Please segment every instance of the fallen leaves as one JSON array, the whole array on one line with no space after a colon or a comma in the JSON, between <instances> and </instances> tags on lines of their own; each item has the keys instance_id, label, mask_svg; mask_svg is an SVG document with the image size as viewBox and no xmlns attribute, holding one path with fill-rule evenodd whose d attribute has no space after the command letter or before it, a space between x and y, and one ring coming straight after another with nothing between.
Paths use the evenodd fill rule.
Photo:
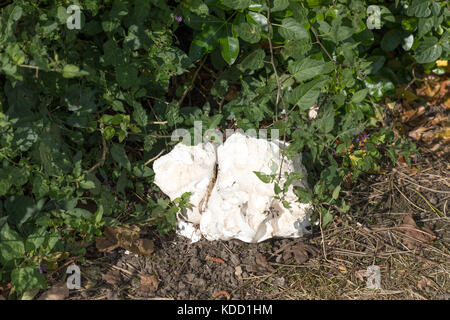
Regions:
<instances>
[{"instance_id":1,"label":"fallen leaves","mask_svg":"<svg viewBox=\"0 0 450 320\"><path fill-rule=\"evenodd\" d=\"M154 250L154 244L152 240L140 237L140 228L136 226L126 226L122 227L106 227L104 231L104 237L96 240L96 245L97 249L101 252L106 252L111 251L119 247L134 253L146 256L149 256Z\"/></svg>"},{"instance_id":2,"label":"fallen leaves","mask_svg":"<svg viewBox=\"0 0 450 320\"><path fill-rule=\"evenodd\" d=\"M303 264L307 262L309 260L310 256L314 256L318 253L318 249L310 245L308 245L302 242L300 242L295 245L292 246L283 252L283 260L285 261L292 257L292 255L294 259L297 264Z\"/></svg>"},{"instance_id":3,"label":"fallen leaves","mask_svg":"<svg viewBox=\"0 0 450 320\"><path fill-rule=\"evenodd\" d=\"M136 294L142 297L154 296L155 293L158 288L159 282L155 275L151 275L141 274L140 277L140 282L139 286L136 291Z\"/></svg>"},{"instance_id":4,"label":"fallen leaves","mask_svg":"<svg viewBox=\"0 0 450 320\"><path fill-rule=\"evenodd\" d=\"M102 279L109 284L115 287L117 287L120 282L122 279L122 277L120 271L115 269L113 269L102 275Z\"/></svg>"},{"instance_id":5,"label":"fallen leaves","mask_svg":"<svg viewBox=\"0 0 450 320\"><path fill-rule=\"evenodd\" d=\"M449 95L450 81L447 75L439 76L431 74L425 76L419 87L414 90L410 85L397 89L397 97L401 99L402 103L398 104L395 109L388 107L394 115L394 122L399 122L404 129L400 134L405 133L411 138L418 142L422 142L422 151L426 153L431 153L445 158L450 152L449 144L450 140L450 93ZM441 61L441 65L449 62L447 61Z\"/></svg>"},{"instance_id":6,"label":"fallen leaves","mask_svg":"<svg viewBox=\"0 0 450 320\"><path fill-rule=\"evenodd\" d=\"M413 214L409 214L404 216L402 223L398 228L403 234L402 238L402 242L405 244L408 249L415 249L421 247L425 243L429 243L436 238L432 231L426 226L419 228L413 218Z\"/></svg>"}]
</instances>

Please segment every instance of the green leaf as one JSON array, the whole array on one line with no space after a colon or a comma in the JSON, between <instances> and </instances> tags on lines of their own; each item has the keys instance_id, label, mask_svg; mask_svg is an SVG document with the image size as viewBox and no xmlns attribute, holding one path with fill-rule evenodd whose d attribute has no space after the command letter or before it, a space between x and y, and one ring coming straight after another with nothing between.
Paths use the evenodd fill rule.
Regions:
<instances>
[{"instance_id":1,"label":"green leaf","mask_svg":"<svg viewBox=\"0 0 450 320\"><path fill-rule=\"evenodd\" d=\"M103 206L101 203L98 207L98 208L94 215L94 221L97 225L98 224L101 222L103 215L104 211Z\"/></svg>"},{"instance_id":2,"label":"green leaf","mask_svg":"<svg viewBox=\"0 0 450 320\"><path fill-rule=\"evenodd\" d=\"M327 227L329 223L333 221L333 215L328 211L322 210L322 226L323 228Z\"/></svg>"},{"instance_id":3,"label":"green leaf","mask_svg":"<svg viewBox=\"0 0 450 320\"><path fill-rule=\"evenodd\" d=\"M203 55L208 53L214 50L217 45L218 41L220 35L225 32L225 28L226 22L224 20L219 26L218 23L210 24L201 32L195 35L193 40L190 45L189 56L193 62L194 61L200 59Z\"/></svg>"},{"instance_id":4,"label":"green leaf","mask_svg":"<svg viewBox=\"0 0 450 320\"><path fill-rule=\"evenodd\" d=\"M114 137L115 133L115 131L114 127L109 126L104 129L105 138L106 140L110 140Z\"/></svg>"},{"instance_id":5,"label":"green leaf","mask_svg":"<svg viewBox=\"0 0 450 320\"><path fill-rule=\"evenodd\" d=\"M145 110L144 109L140 103L137 103L134 107L133 118L139 126L145 127L147 125L148 117Z\"/></svg>"},{"instance_id":6,"label":"green leaf","mask_svg":"<svg viewBox=\"0 0 450 320\"><path fill-rule=\"evenodd\" d=\"M10 179L1 179L0 182L0 196L2 196L6 195L12 185L9 180Z\"/></svg>"},{"instance_id":7,"label":"green leaf","mask_svg":"<svg viewBox=\"0 0 450 320\"><path fill-rule=\"evenodd\" d=\"M429 32L431 31L434 25L435 20L434 17L429 17L431 18L419 18L418 27L418 31L417 38L419 39L421 38Z\"/></svg>"},{"instance_id":8,"label":"green leaf","mask_svg":"<svg viewBox=\"0 0 450 320\"><path fill-rule=\"evenodd\" d=\"M369 90L366 88L361 90L360 90L353 94L351 101L353 103L358 103L363 101L367 94Z\"/></svg>"},{"instance_id":9,"label":"green leaf","mask_svg":"<svg viewBox=\"0 0 450 320\"><path fill-rule=\"evenodd\" d=\"M271 12L275 12L285 10L289 5L289 0L274 0L274 4L272 8L271 7Z\"/></svg>"},{"instance_id":10,"label":"green leaf","mask_svg":"<svg viewBox=\"0 0 450 320\"><path fill-rule=\"evenodd\" d=\"M239 24L238 31L239 36L245 41L253 44L259 42L261 38L261 30L259 26L255 24L251 24L244 22Z\"/></svg>"},{"instance_id":11,"label":"green leaf","mask_svg":"<svg viewBox=\"0 0 450 320\"><path fill-rule=\"evenodd\" d=\"M11 13L10 18L10 19L14 21L18 21L21 17L23 12L22 8L19 6L15 6Z\"/></svg>"},{"instance_id":12,"label":"green leaf","mask_svg":"<svg viewBox=\"0 0 450 320\"><path fill-rule=\"evenodd\" d=\"M419 18L424 17L428 17L431 13L431 11L429 7L430 2L427 0L413 0L411 5L407 8L406 13L409 16L414 16Z\"/></svg>"},{"instance_id":13,"label":"green leaf","mask_svg":"<svg viewBox=\"0 0 450 320\"><path fill-rule=\"evenodd\" d=\"M249 69L252 70L256 70L260 69L264 67L264 59L266 55L263 49L257 49L249 54L248 56L244 58L240 64L240 68L243 70Z\"/></svg>"},{"instance_id":14,"label":"green leaf","mask_svg":"<svg viewBox=\"0 0 450 320\"><path fill-rule=\"evenodd\" d=\"M438 43L438 39L435 37L430 37L421 42L420 44L415 51L415 55L414 56L417 61L417 62L422 64L432 62L436 60L440 57L442 52L442 48L440 44Z\"/></svg>"},{"instance_id":15,"label":"green leaf","mask_svg":"<svg viewBox=\"0 0 450 320\"><path fill-rule=\"evenodd\" d=\"M282 191L282 190L278 184L276 182L274 185L274 193L277 195L281 193Z\"/></svg>"},{"instance_id":16,"label":"green leaf","mask_svg":"<svg viewBox=\"0 0 450 320\"><path fill-rule=\"evenodd\" d=\"M81 181L80 184L81 188L88 190L90 189L94 189L95 187L95 185L93 181Z\"/></svg>"},{"instance_id":17,"label":"green leaf","mask_svg":"<svg viewBox=\"0 0 450 320\"><path fill-rule=\"evenodd\" d=\"M310 192L307 189L299 187L294 187L294 192L297 196L298 197L300 202L303 203L308 203L312 200L312 196Z\"/></svg>"},{"instance_id":18,"label":"green leaf","mask_svg":"<svg viewBox=\"0 0 450 320\"><path fill-rule=\"evenodd\" d=\"M115 74L117 83L124 89L128 89L132 87L137 86L139 83L138 75L138 71L134 66L127 64L122 64L117 67L116 70Z\"/></svg>"},{"instance_id":19,"label":"green leaf","mask_svg":"<svg viewBox=\"0 0 450 320\"><path fill-rule=\"evenodd\" d=\"M263 182L266 183L270 183L272 180L272 176L261 172L255 171L253 171L258 178Z\"/></svg>"},{"instance_id":20,"label":"green leaf","mask_svg":"<svg viewBox=\"0 0 450 320\"><path fill-rule=\"evenodd\" d=\"M37 266L28 266L30 267L18 268L14 269L11 273L11 281L15 289L18 293L22 293L27 289L47 289L46 279L44 275L40 273Z\"/></svg>"},{"instance_id":21,"label":"green leaf","mask_svg":"<svg viewBox=\"0 0 450 320\"><path fill-rule=\"evenodd\" d=\"M231 37L225 37L219 39L221 50L222 56L226 62L230 65L234 63L239 53L239 41L237 38Z\"/></svg>"},{"instance_id":22,"label":"green leaf","mask_svg":"<svg viewBox=\"0 0 450 320\"><path fill-rule=\"evenodd\" d=\"M299 106L302 111L309 109L312 105L316 103L321 90L323 86L330 78L326 76L322 76L318 78L301 85L297 86L293 91L289 93L288 97L288 101L293 104Z\"/></svg>"},{"instance_id":23,"label":"green leaf","mask_svg":"<svg viewBox=\"0 0 450 320\"><path fill-rule=\"evenodd\" d=\"M335 123L334 112L333 108L329 106L327 106L326 111L323 116L318 120L317 125L320 131L324 133L328 133L332 131Z\"/></svg>"},{"instance_id":24,"label":"green leaf","mask_svg":"<svg viewBox=\"0 0 450 320\"><path fill-rule=\"evenodd\" d=\"M114 160L118 163L123 167L130 171L131 169L131 164L127 156L124 148L123 145L115 144L113 144L111 148L111 154Z\"/></svg>"},{"instance_id":25,"label":"green leaf","mask_svg":"<svg viewBox=\"0 0 450 320\"><path fill-rule=\"evenodd\" d=\"M279 30L280 34L284 39L289 40L296 40L309 39L309 34L307 30L305 29L301 23L292 18L286 18L282 20L282 23Z\"/></svg>"},{"instance_id":26,"label":"green leaf","mask_svg":"<svg viewBox=\"0 0 450 320\"><path fill-rule=\"evenodd\" d=\"M250 0L222 0L222 3L226 6L233 9L237 10L241 9L245 9L249 7L251 2Z\"/></svg>"},{"instance_id":27,"label":"green leaf","mask_svg":"<svg viewBox=\"0 0 450 320\"><path fill-rule=\"evenodd\" d=\"M4 206L6 211L8 214L8 222L16 225L20 227L21 226L42 209L43 204L41 201L45 201L45 199L42 199L36 203L33 198L27 196L19 195L13 195L6 199Z\"/></svg>"},{"instance_id":28,"label":"green leaf","mask_svg":"<svg viewBox=\"0 0 450 320\"><path fill-rule=\"evenodd\" d=\"M393 51L401 42L403 37L403 32L399 29L394 29L389 31L383 36L383 37L380 43L381 47L384 51Z\"/></svg>"},{"instance_id":29,"label":"green leaf","mask_svg":"<svg viewBox=\"0 0 450 320\"><path fill-rule=\"evenodd\" d=\"M326 74L330 72L334 69L333 62L328 62L326 63L322 61L306 58L299 61L295 61L289 64L288 69L289 71L294 77L297 81L302 82L310 79L316 77L314 76Z\"/></svg>"},{"instance_id":30,"label":"green leaf","mask_svg":"<svg viewBox=\"0 0 450 320\"><path fill-rule=\"evenodd\" d=\"M0 264L6 265L6 264L10 265L14 259L19 259L24 258L25 252L25 248L23 240L18 233L9 227L8 223L5 223L0 231Z\"/></svg>"},{"instance_id":31,"label":"green leaf","mask_svg":"<svg viewBox=\"0 0 450 320\"><path fill-rule=\"evenodd\" d=\"M64 66L62 75L63 75L64 78L73 78L82 76L87 75L89 75L89 72L85 71L80 71L79 66L69 64Z\"/></svg>"},{"instance_id":32,"label":"green leaf","mask_svg":"<svg viewBox=\"0 0 450 320\"><path fill-rule=\"evenodd\" d=\"M338 198L341 188L341 187L339 184L334 190L332 194L332 199L336 200Z\"/></svg>"}]
</instances>

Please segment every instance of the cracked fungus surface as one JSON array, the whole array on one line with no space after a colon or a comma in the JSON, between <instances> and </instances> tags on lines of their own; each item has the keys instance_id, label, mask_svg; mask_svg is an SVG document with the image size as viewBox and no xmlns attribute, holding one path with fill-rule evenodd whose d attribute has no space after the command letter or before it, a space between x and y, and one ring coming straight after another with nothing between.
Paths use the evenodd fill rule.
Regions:
<instances>
[{"instance_id":1,"label":"cracked fungus surface","mask_svg":"<svg viewBox=\"0 0 450 320\"><path fill-rule=\"evenodd\" d=\"M186 192L191 192L190 202L193 208L187 210L185 218L178 217L178 233L189 238L194 242L199 240L202 236L209 240L222 240L239 239L246 242L260 242L273 237L293 238L302 236L308 232L306 228L309 224L309 214L313 206L309 203L300 203L293 191L293 186L309 188L306 181L306 171L301 162L301 155L297 155L292 161L286 158L282 159L280 148L276 142L246 136L240 133L234 133L221 145L206 143L190 146L178 143L171 152L155 161L153 168L155 172L155 184L173 200ZM286 209L279 201L274 199L274 183L264 183L256 176L255 171L267 174L278 174L281 168L282 177L278 185L285 183L284 173L296 172L303 173L303 178L295 181L289 188L284 198L291 207Z\"/></svg>"}]
</instances>

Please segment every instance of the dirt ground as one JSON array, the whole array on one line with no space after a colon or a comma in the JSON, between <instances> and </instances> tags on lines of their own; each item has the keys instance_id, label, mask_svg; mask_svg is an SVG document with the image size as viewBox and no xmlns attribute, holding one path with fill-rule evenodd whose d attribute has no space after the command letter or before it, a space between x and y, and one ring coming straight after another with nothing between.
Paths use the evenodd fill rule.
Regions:
<instances>
[{"instance_id":1,"label":"dirt ground","mask_svg":"<svg viewBox=\"0 0 450 320\"><path fill-rule=\"evenodd\" d=\"M82 289L70 291L69 299L310 299L450 299L450 254L449 250L450 220L448 216L450 193L449 163L441 160L424 159L412 168L400 165L384 174L371 176L344 193L345 199L352 205L349 212L335 217L334 221L321 233L319 226L314 226L312 234L304 239L273 239L257 244L250 244L235 240L210 242L205 240L192 244L186 239L173 234L161 237L151 229L147 230L146 237L153 240L155 248L150 256L139 256L120 248L102 253L91 247L86 262L79 264L82 274ZM379 267L381 272L381 289L368 289L366 268L373 265ZM64 280L65 274L54 275L54 282Z\"/></svg>"}]
</instances>

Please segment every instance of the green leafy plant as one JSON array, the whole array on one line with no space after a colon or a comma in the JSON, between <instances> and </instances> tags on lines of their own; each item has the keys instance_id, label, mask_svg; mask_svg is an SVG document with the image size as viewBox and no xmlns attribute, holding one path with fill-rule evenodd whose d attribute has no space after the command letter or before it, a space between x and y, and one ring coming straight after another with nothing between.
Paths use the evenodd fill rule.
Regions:
<instances>
[{"instance_id":1,"label":"green leafy plant","mask_svg":"<svg viewBox=\"0 0 450 320\"><path fill-rule=\"evenodd\" d=\"M385 97L395 97L398 84L413 81L411 69L419 67L425 72L442 72L434 61L449 58L449 7L444 1L420 0L375 1L365 0L178 0L172 1L148 0L61 0L35 1L16 0L0 3L0 199L0 282L12 282L15 290L12 296L19 297L28 289L46 288L45 277L38 267L44 263L50 273L69 255L82 255L105 225L119 224L125 220L155 225L161 233L173 230L177 212L188 207L188 194L171 204L153 183L152 161L171 146L170 134L177 128L192 128L194 121L201 121L204 128L278 129L289 144L286 156L302 153L312 191L294 188L301 201L313 201L321 214L323 226L331 221L336 210L346 211L349 207L339 196L346 180L355 181L364 173L378 173L384 157L395 161L401 154L408 162L415 149L411 142L397 135L383 122L381 105ZM81 29L67 29L67 7L73 3L81 8ZM368 5L377 5L380 10L380 29L369 29ZM199 70L207 67L213 83L205 92L198 83ZM275 191L281 200L286 187L280 184ZM206 98L190 99L192 93L202 93Z\"/></svg>"}]
</instances>

